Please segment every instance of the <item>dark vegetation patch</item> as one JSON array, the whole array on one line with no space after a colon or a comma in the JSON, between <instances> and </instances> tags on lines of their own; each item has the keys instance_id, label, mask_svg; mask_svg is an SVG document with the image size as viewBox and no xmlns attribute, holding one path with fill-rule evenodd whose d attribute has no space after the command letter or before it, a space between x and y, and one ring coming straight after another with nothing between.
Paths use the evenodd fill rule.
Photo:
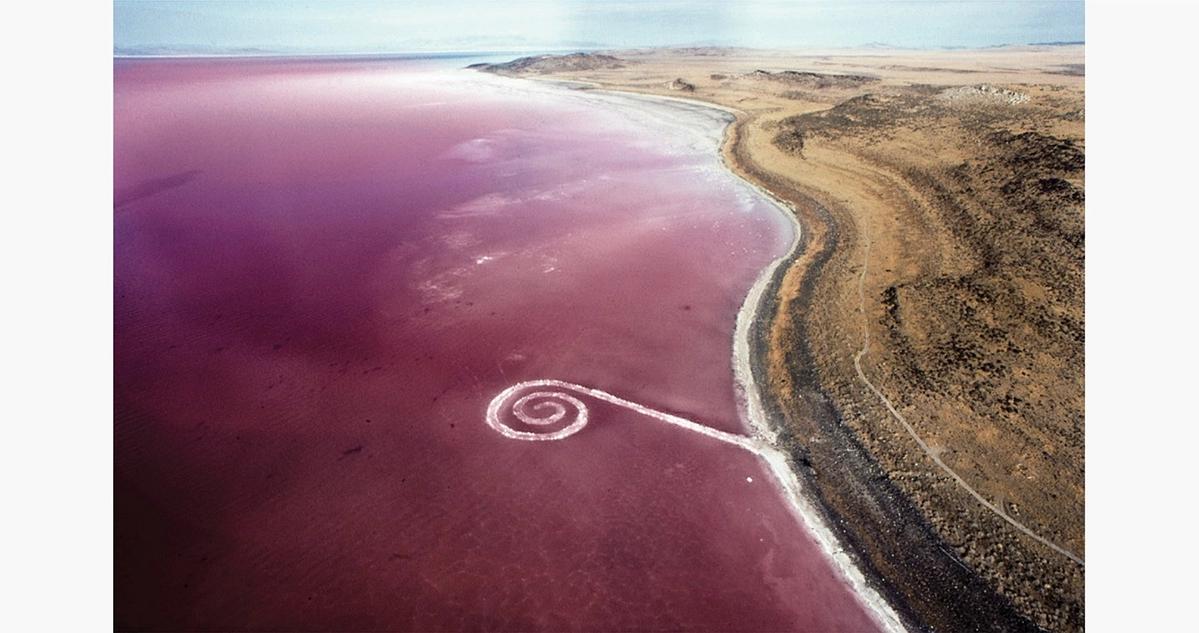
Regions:
<instances>
[{"instance_id":1,"label":"dark vegetation patch","mask_svg":"<svg viewBox=\"0 0 1199 633\"><path fill-rule=\"evenodd\" d=\"M1085 154L1072 140L1057 138L1035 132L1027 132L1015 134L1006 130L999 130L988 135L987 140L1005 153L1004 163L1012 168L1018 176L1028 176L1060 171L1071 173L1081 173L1085 166Z\"/></svg>"}]
</instances>

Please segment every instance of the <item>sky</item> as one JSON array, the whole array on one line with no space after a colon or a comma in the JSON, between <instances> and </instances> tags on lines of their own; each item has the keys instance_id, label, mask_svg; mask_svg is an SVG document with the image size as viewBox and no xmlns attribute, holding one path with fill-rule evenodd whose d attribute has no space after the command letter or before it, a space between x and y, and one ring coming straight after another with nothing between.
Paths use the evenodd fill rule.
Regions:
<instances>
[{"instance_id":1,"label":"sky","mask_svg":"<svg viewBox=\"0 0 1199 633\"><path fill-rule=\"evenodd\" d=\"M417 1L347 0L115 0L114 5L114 45L117 52L187 52L210 53L256 49L266 52L320 52L325 53L450 51L520 51L657 46L708 45L783 48L848 47L873 44L923 48L968 47L1084 40L1084 13L1082 1L1066 0L951 1L945 0L745 0L736 2L664 0L421 0Z\"/></svg>"}]
</instances>

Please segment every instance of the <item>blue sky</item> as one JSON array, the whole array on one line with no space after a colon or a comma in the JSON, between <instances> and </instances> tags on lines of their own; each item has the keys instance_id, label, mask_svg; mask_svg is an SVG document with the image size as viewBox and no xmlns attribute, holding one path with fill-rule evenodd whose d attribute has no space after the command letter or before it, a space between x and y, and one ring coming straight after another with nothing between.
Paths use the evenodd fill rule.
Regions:
<instances>
[{"instance_id":1,"label":"blue sky","mask_svg":"<svg viewBox=\"0 0 1199 633\"><path fill-rule=\"evenodd\" d=\"M1084 39L1082 1L1012 0L1008 1L752 0L737 2L662 0L556 0L436 0L408 1L328 0L324 1L282 0L115 0L114 39L117 51L148 49L213 52L251 48L280 52L362 52L516 50L704 44L788 48L853 46L876 42L905 47L980 46Z\"/></svg>"}]
</instances>

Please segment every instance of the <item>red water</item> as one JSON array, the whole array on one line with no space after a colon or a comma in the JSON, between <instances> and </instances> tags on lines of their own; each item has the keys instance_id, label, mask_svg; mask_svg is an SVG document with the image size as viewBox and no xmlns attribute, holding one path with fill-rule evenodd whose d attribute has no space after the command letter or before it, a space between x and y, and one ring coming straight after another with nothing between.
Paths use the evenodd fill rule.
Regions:
<instances>
[{"instance_id":1,"label":"red water","mask_svg":"<svg viewBox=\"0 0 1199 633\"><path fill-rule=\"evenodd\" d=\"M115 68L115 618L120 629L573 629L870 630L875 627L797 521L756 457L745 451L603 402L589 402L591 423L561 442L526 442L505 438L483 422L489 400L514 382L545 377L579 383L716 428L744 434L735 401L730 357L736 310L756 275L792 238L786 222L717 166L711 143L685 142L687 113L663 116L599 104L578 93L404 62L119 62Z\"/></svg>"}]
</instances>

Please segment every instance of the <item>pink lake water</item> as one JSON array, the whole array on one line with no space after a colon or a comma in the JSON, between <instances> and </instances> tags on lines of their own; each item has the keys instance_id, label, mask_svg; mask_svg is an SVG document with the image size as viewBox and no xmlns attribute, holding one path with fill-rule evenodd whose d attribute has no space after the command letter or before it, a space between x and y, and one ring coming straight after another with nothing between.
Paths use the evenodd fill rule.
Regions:
<instances>
[{"instance_id":1,"label":"pink lake water","mask_svg":"<svg viewBox=\"0 0 1199 633\"><path fill-rule=\"evenodd\" d=\"M422 630L755 630L864 631L878 628L789 508L766 468L754 454L607 402L588 399L589 425L570 437L553 442L511 440L484 423L490 400L515 382L546 378L578 383L715 429L746 435L732 374L732 340L737 311L757 274L793 240L789 221L720 166L715 150L724 121L707 110L655 104L402 61L117 61L115 68L115 623L127 629Z\"/></svg>"}]
</instances>

